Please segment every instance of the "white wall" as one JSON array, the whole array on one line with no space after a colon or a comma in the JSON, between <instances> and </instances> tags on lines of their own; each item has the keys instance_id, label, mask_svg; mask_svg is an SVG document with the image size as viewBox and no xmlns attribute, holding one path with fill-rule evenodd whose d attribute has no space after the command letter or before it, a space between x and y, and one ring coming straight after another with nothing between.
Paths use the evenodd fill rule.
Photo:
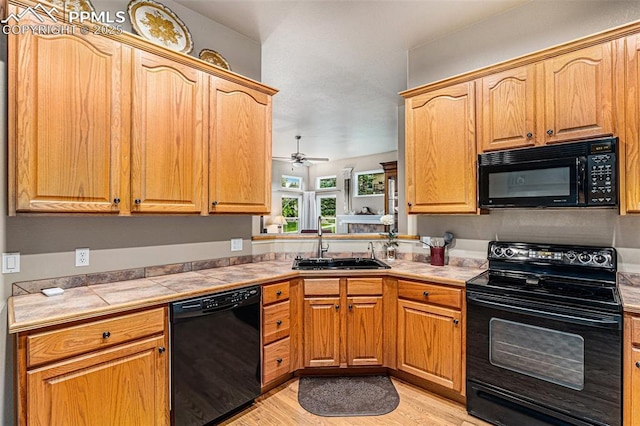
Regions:
<instances>
[{"instance_id":1,"label":"white wall","mask_svg":"<svg viewBox=\"0 0 640 426\"><path fill-rule=\"evenodd\" d=\"M482 22L409 51L408 61L409 67L408 88L429 83L526 54L640 19L640 9L638 1L601 1L533 1ZM493 239L505 240L615 246L618 250L621 270L632 271L640 270L640 217L618 216L615 211L605 210L504 210L480 216L468 215L457 216L449 215L418 216L417 233L421 235L441 236L444 231L453 231L463 244L476 252L474 257L486 257L486 242Z\"/></svg>"}]
</instances>

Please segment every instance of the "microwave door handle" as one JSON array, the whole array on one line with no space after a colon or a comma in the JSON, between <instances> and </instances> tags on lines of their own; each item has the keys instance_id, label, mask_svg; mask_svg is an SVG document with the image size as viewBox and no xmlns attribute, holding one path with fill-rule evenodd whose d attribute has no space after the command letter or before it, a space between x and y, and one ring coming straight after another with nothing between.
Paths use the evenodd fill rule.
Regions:
<instances>
[{"instance_id":1,"label":"microwave door handle","mask_svg":"<svg viewBox=\"0 0 640 426\"><path fill-rule=\"evenodd\" d=\"M581 156L576 159L576 165L578 173L577 186L577 193L578 203L581 205L587 205L588 183L586 180L586 157Z\"/></svg>"}]
</instances>

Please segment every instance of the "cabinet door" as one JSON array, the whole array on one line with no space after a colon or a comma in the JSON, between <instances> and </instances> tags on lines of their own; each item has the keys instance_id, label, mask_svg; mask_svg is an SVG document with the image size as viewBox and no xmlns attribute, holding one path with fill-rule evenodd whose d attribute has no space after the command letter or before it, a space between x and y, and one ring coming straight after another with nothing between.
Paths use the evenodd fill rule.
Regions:
<instances>
[{"instance_id":1,"label":"cabinet door","mask_svg":"<svg viewBox=\"0 0 640 426\"><path fill-rule=\"evenodd\" d=\"M132 134L131 193L133 212L149 212L200 213L203 209L203 175L206 158L204 135L206 112L205 96L209 81L204 73L161 57L138 50L135 55Z\"/></svg>"},{"instance_id":2,"label":"cabinet door","mask_svg":"<svg viewBox=\"0 0 640 426\"><path fill-rule=\"evenodd\" d=\"M529 65L498 73L482 78L478 102L479 110L479 120L478 145L481 152L504 149L530 146L534 145L535 136L535 65Z\"/></svg>"},{"instance_id":3,"label":"cabinet door","mask_svg":"<svg viewBox=\"0 0 640 426\"><path fill-rule=\"evenodd\" d=\"M627 212L640 212L640 35L634 35L627 38L626 43L626 136L623 147L625 151L625 170L624 174L625 178L625 189L623 210Z\"/></svg>"},{"instance_id":4,"label":"cabinet door","mask_svg":"<svg viewBox=\"0 0 640 426\"><path fill-rule=\"evenodd\" d=\"M349 366L365 366L382 365L383 361L383 333L382 326L383 322L382 297L354 297L348 299L347 326L347 361Z\"/></svg>"},{"instance_id":5,"label":"cabinet door","mask_svg":"<svg viewBox=\"0 0 640 426\"><path fill-rule=\"evenodd\" d=\"M473 82L467 82L417 96L406 100L406 176L408 213L476 213L476 158L475 115Z\"/></svg>"},{"instance_id":6,"label":"cabinet door","mask_svg":"<svg viewBox=\"0 0 640 426\"><path fill-rule=\"evenodd\" d=\"M27 416L30 424L49 425L62 425L83 424L99 426L116 425L169 425L168 384L168 353L158 351L164 344L164 337L156 337L65 361L27 372Z\"/></svg>"},{"instance_id":7,"label":"cabinet door","mask_svg":"<svg viewBox=\"0 0 640 426\"><path fill-rule=\"evenodd\" d=\"M544 91L540 98L539 111L541 126L538 132L546 143L560 142L566 140L614 134L613 113L613 96L612 43L610 42L575 51L549 59L537 65L544 76Z\"/></svg>"},{"instance_id":8,"label":"cabinet door","mask_svg":"<svg viewBox=\"0 0 640 426\"><path fill-rule=\"evenodd\" d=\"M304 298L304 324L303 328L304 332L304 363L306 367L317 367L338 366L340 362L340 298Z\"/></svg>"},{"instance_id":9,"label":"cabinet door","mask_svg":"<svg viewBox=\"0 0 640 426\"><path fill-rule=\"evenodd\" d=\"M10 163L9 208L11 212L96 212L105 213L118 211L117 199L124 196L120 192L120 150L129 140L122 120L130 114L125 109L129 104L124 80L128 74L123 64L122 45L103 36L35 35L27 31L19 35L9 35L9 153ZM21 24L42 25L31 13L22 17Z\"/></svg>"},{"instance_id":10,"label":"cabinet door","mask_svg":"<svg viewBox=\"0 0 640 426\"><path fill-rule=\"evenodd\" d=\"M271 202L271 125L272 108L270 96L221 79L211 77L210 103L212 119L210 126L209 191L209 208L212 213L269 213Z\"/></svg>"},{"instance_id":11,"label":"cabinet door","mask_svg":"<svg viewBox=\"0 0 640 426\"><path fill-rule=\"evenodd\" d=\"M630 357L626 364L626 371L624 379L629 382L625 387L627 391L624 396L624 422L625 426L634 426L634 419L640 418L640 349L635 347L628 350Z\"/></svg>"},{"instance_id":12,"label":"cabinet door","mask_svg":"<svg viewBox=\"0 0 640 426\"><path fill-rule=\"evenodd\" d=\"M407 301L400 299L398 303L398 369L456 391L462 391L462 336L460 320L461 316L460 312L455 310Z\"/></svg>"}]
</instances>

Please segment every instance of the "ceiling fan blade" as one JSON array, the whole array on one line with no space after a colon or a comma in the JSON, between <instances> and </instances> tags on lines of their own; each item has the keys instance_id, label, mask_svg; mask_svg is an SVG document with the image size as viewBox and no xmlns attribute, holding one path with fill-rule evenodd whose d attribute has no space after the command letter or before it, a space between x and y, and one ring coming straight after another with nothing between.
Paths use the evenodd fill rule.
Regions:
<instances>
[{"instance_id":1,"label":"ceiling fan blade","mask_svg":"<svg viewBox=\"0 0 640 426\"><path fill-rule=\"evenodd\" d=\"M296 160L289 158L291 157L272 157L272 160L288 162L292 162Z\"/></svg>"},{"instance_id":2,"label":"ceiling fan blade","mask_svg":"<svg viewBox=\"0 0 640 426\"><path fill-rule=\"evenodd\" d=\"M308 157L303 158L308 161L322 161L322 162L326 161L330 161L329 158L320 158Z\"/></svg>"}]
</instances>

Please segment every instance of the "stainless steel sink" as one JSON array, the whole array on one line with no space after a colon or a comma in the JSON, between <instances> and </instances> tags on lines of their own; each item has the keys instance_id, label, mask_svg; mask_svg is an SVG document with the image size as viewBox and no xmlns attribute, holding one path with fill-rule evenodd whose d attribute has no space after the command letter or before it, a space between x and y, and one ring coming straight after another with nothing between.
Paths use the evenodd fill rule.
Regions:
<instances>
[{"instance_id":1,"label":"stainless steel sink","mask_svg":"<svg viewBox=\"0 0 640 426\"><path fill-rule=\"evenodd\" d=\"M390 269L391 267L380 260L367 258L302 258L298 257L294 261L291 269L298 270L337 270L370 269Z\"/></svg>"}]
</instances>

